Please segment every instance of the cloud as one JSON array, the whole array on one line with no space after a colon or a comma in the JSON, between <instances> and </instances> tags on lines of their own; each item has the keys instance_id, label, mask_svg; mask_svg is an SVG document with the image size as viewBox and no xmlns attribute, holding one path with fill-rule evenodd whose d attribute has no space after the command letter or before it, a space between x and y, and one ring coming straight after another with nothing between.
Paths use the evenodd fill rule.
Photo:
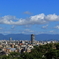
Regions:
<instances>
[{"instance_id":1,"label":"cloud","mask_svg":"<svg viewBox=\"0 0 59 59\"><path fill-rule=\"evenodd\" d=\"M42 26L42 29L47 29L48 25L44 26Z\"/></svg>"},{"instance_id":2,"label":"cloud","mask_svg":"<svg viewBox=\"0 0 59 59\"><path fill-rule=\"evenodd\" d=\"M46 15L42 13L41 14L35 15L28 18L27 19L17 18L14 16L9 16L9 15L2 17L0 17L0 24L4 24L13 25L28 25L41 24L45 24L49 22L58 21L59 21L59 15L53 14Z\"/></svg>"},{"instance_id":3,"label":"cloud","mask_svg":"<svg viewBox=\"0 0 59 59\"><path fill-rule=\"evenodd\" d=\"M6 15L8 16L0 17L0 24L10 24L10 25L14 22L11 20L16 20L16 17L14 16Z\"/></svg>"},{"instance_id":4,"label":"cloud","mask_svg":"<svg viewBox=\"0 0 59 59\"><path fill-rule=\"evenodd\" d=\"M30 25L25 25L24 28L30 28L32 26Z\"/></svg>"},{"instance_id":5,"label":"cloud","mask_svg":"<svg viewBox=\"0 0 59 59\"><path fill-rule=\"evenodd\" d=\"M48 21L59 21L59 15L54 14L50 14L50 15L45 16L45 19Z\"/></svg>"},{"instance_id":6,"label":"cloud","mask_svg":"<svg viewBox=\"0 0 59 59\"><path fill-rule=\"evenodd\" d=\"M26 11L22 14L26 14L31 15L32 13L28 11Z\"/></svg>"},{"instance_id":7,"label":"cloud","mask_svg":"<svg viewBox=\"0 0 59 59\"><path fill-rule=\"evenodd\" d=\"M35 31L28 29L23 30L26 32L33 32Z\"/></svg>"},{"instance_id":8,"label":"cloud","mask_svg":"<svg viewBox=\"0 0 59 59\"><path fill-rule=\"evenodd\" d=\"M24 29L26 30L22 30L21 33L26 34L33 34L35 31L28 29Z\"/></svg>"},{"instance_id":9,"label":"cloud","mask_svg":"<svg viewBox=\"0 0 59 59\"><path fill-rule=\"evenodd\" d=\"M53 33L56 31L52 30L48 32Z\"/></svg>"},{"instance_id":10,"label":"cloud","mask_svg":"<svg viewBox=\"0 0 59 59\"><path fill-rule=\"evenodd\" d=\"M15 28L15 25L14 25L10 28L13 29Z\"/></svg>"},{"instance_id":11,"label":"cloud","mask_svg":"<svg viewBox=\"0 0 59 59\"><path fill-rule=\"evenodd\" d=\"M53 30L49 30L51 31L41 31L34 33L37 34L56 34L57 32Z\"/></svg>"},{"instance_id":12,"label":"cloud","mask_svg":"<svg viewBox=\"0 0 59 59\"><path fill-rule=\"evenodd\" d=\"M5 34L11 34L11 32L7 31L0 31L0 33Z\"/></svg>"},{"instance_id":13,"label":"cloud","mask_svg":"<svg viewBox=\"0 0 59 59\"><path fill-rule=\"evenodd\" d=\"M59 25L58 25L53 28L59 29Z\"/></svg>"},{"instance_id":14,"label":"cloud","mask_svg":"<svg viewBox=\"0 0 59 59\"><path fill-rule=\"evenodd\" d=\"M48 33L50 32L50 34L59 34L59 32L54 30L50 30Z\"/></svg>"}]
</instances>

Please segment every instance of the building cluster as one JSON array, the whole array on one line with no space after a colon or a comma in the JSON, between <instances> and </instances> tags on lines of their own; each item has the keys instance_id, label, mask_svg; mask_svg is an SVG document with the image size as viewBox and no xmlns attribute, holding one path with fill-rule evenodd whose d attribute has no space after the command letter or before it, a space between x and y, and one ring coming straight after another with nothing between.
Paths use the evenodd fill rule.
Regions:
<instances>
[{"instance_id":1,"label":"building cluster","mask_svg":"<svg viewBox=\"0 0 59 59\"><path fill-rule=\"evenodd\" d=\"M37 46L49 43L56 43L58 41L35 41L35 37L34 34L31 34L31 40L30 41L26 40L12 40L12 38L11 38L8 40L0 40L0 54L3 53L1 54L6 54L7 55L11 52L20 52L20 53L24 52L28 52L28 53L32 51L30 50L34 48L34 46Z\"/></svg>"}]
</instances>

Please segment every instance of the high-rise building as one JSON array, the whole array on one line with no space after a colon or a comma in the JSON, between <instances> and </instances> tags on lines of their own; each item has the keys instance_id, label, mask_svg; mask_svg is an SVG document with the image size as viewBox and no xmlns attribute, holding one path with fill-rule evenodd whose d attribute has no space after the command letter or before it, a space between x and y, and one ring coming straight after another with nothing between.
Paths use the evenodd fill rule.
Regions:
<instances>
[{"instance_id":1,"label":"high-rise building","mask_svg":"<svg viewBox=\"0 0 59 59\"><path fill-rule=\"evenodd\" d=\"M33 44L35 39L35 35L33 34L31 34L31 44Z\"/></svg>"},{"instance_id":2,"label":"high-rise building","mask_svg":"<svg viewBox=\"0 0 59 59\"><path fill-rule=\"evenodd\" d=\"M12 42L12 38L9 38L9 41Z\"/></svg>"}]
</instances>

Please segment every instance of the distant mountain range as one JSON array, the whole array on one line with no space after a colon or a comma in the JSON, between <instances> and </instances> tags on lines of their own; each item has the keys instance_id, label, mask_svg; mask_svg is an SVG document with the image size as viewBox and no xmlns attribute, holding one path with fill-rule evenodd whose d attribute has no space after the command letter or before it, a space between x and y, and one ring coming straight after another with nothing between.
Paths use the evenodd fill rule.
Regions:
<instances>
[{"instance_id":1,"label":"distant mountain range","mask_svg":"<svg viewBox=\"0 0 59 59\"><path fill-rule=\"evenodd\" d=\"M29 34L10 34L6 35L0 34L0 40L4 39L9 40L10 36L13 40L31 40L31 35ZM40 35L35 35L35 40L40 40L38 41L46 40L44 41L51 40L59 40L59 34L38 34Z\"/></svg>"}]
</instances>

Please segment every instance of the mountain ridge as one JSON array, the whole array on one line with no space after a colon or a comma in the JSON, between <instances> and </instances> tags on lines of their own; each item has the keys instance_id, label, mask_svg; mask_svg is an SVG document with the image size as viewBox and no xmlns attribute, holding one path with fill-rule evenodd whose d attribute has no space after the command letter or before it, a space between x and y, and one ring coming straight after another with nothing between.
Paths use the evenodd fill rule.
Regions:
<instances>
[{"instance_id":1,"label":"mountain ridge","mask_svg":"<svg viewBox=\"0 0 59 59\"><path fill-rule=\"evenodd\" d=\"M31 34L10 34L6 35L0 34L0 40L7 39L5 40L9 40L10 36L13 40L31 40ZM41 41L42 40L46 40L44 41L49 40L59 40L59 34L37 34L39 35L35 35L35 40Z\"/></svg>"}]
</instances>

